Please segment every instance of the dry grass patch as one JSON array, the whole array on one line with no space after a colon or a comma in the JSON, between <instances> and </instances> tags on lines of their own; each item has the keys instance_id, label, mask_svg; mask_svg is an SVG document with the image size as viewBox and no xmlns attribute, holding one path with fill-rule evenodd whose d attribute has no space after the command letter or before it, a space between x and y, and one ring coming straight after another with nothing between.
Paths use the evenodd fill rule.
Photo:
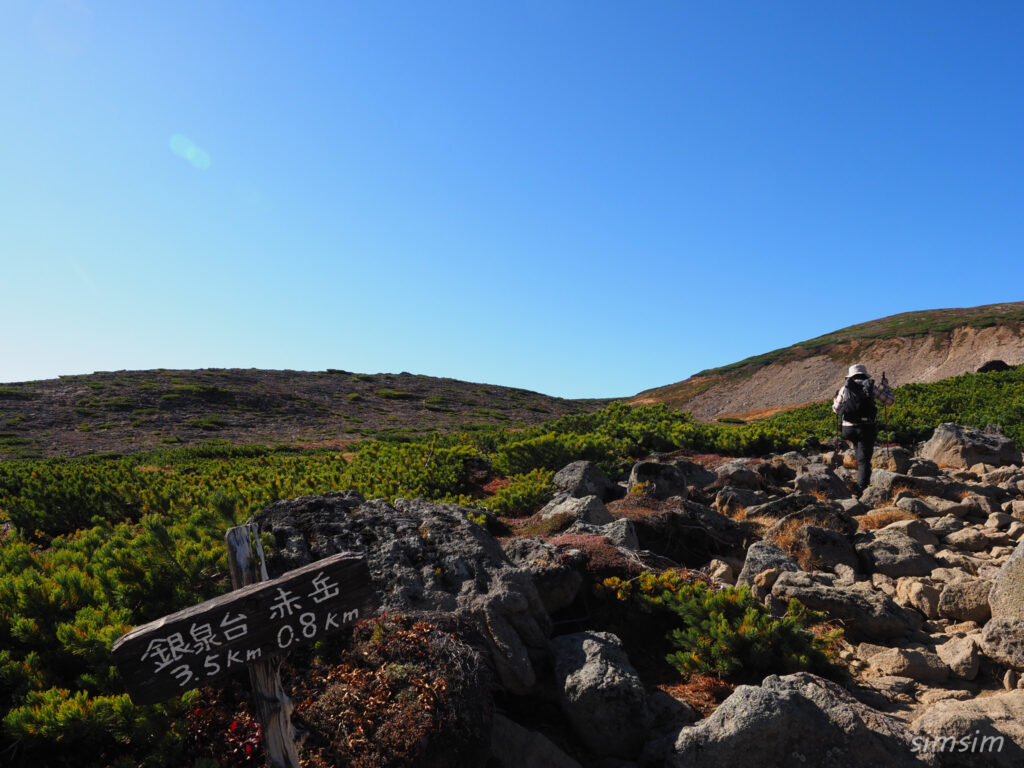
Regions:
<instances>
[{"instance_id":1,"label":"dry grass patch","mask_svg":"<svg viewBox=\"0 0 1024 768\"><path fill-rule=\"evenodd\" d=\"M914 520L918 519L916 515L906 510L893 507L889 507L874 510L857 518L859 530L877 530L895 522L907 520Z\"/></svg>"}]
</instances>

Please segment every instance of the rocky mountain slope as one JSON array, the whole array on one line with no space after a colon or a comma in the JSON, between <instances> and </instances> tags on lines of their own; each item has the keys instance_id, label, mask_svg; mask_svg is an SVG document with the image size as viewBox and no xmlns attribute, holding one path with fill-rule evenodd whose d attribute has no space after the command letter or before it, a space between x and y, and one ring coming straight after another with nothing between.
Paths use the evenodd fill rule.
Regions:
<instances>
[{"instance_id":1,"label":"rocky mountain slope","mask_svg":"<svg viewBox=\"0 0 1024 768\"><path fill-rule=\"evenodd\" d=\"M412 435L457 429L482 424L511 426L532 423L599 408L608 400L566 400L520 389L408 374L361 374L338 370L315 372L229 369L161 370L105 372L41 381L0 385L0 458L70 456L102 452L129 452L162 447L192 445L215 439L236 443L290 444L333 447L365 436L391 432Z\"/></svg>"},{"instance_id":2,"label":"rocky mountain slope","mask_svg":"<svg viewBox=\"0 0 1024 768\"><path fill-rule=\"evenodd\" d=\"M831 397L842 382L847 365L854 362L864 363L875 377L885 372L892 385L931 382L976 370L990 360L1001 360L1012 366L1024 363L1024 301L971 308L923 311L900 314L854 326L720 368L706 370L678 383L638 393L630 402L639 404L660 402L693 413L697 418L708 420L727 416L751 418Z\"/></svg>"}]
</instances>

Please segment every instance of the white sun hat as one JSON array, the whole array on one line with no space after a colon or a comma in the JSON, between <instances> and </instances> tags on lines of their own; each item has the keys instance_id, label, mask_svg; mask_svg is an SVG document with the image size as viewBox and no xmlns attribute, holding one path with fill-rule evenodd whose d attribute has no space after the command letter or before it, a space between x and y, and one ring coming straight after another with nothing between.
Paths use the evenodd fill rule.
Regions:
<instances>
[{"instance_id":1,"label":"white sun hat","mask_svg":"<svg viewBox=\"0 0 1024 768\"><path fill-rule=\"evenodd\" d=\"M854 364L849 367L847 377L849 378L854 376L860 374L867 376L868 372L866 366L862 364Z\"/></svg>"}]
</instances>

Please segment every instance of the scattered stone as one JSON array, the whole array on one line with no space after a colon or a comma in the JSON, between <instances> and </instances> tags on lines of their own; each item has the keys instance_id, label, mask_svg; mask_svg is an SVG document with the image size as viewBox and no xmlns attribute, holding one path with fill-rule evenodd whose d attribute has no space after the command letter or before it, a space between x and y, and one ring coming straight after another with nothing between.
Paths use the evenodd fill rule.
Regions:
<instances>
[{"instance_id":1,"label":"scattered stone","mask_svg":"<svg viewBox=\"0 0 1024 768\"><path fill-rule=\"evenodd\" d=\"M554 476L554 484L559 490L577 498L595 496L604 501L618 497L621 489L611 481L602 469L592 462L583 460L570 463L557 472Z\"/></svg>"},{"instance_id":2,"label":"scattered stone","mask_svg":"<svg viewBox=\"0 0 1024 768\"><path fill-rule=\"evenodd\" d=\"M1021 452L1002 432L998 427L990 426L983 430L979 430L950 423L944 423L936 427L932 437L920 448L919 455L941 464L965 468L978 463L990 464L996 467L1013 464L1020 465L1022 461Z\"/></svg>"},{"instance_id":3,"label":"scattered stone","mask_svg":"<svg viewBox=\"0 0 1024 768\"><path fill-rule=\"evenodd\" d=\"M767 541L758 541L749 547L743 567L736 580L737 586L752 585L756 576L763 572L774 568L783 571L799 571L799 566L793 558L774 545Z\"/></svg>"},{"instance_id":4,"label":"scattered stone","mask_svg":"<svg viewBox=\"0 0 1024 768\"><path fill-rule=\"evenodd\" d=\"M722 487L729 486L751 490L762 490L764 485L760 476L746 465L745 460L727 462L716 470L717 477L716 484Z\"/></svg>"},{"instance_id":5,"label":"scattered stone","mask_svg":"<svg viewBox=\"0 0 1024 768\"><path fill-rule=\"evenodd\" d=\"M725 515L737 515L744 512L750 508L761 506L768 502L769 497L766 492L759 490L754 490L732 486L726 486L717 493L713 505L716 511Z\"/></svg>"},{"instance_id":6,"label":"scattered stone","mask_svg":"<svg viewBox=\"0 0 1024 768\"><path fill-rule=\"evenodd\" d=\"M902 531L882 529L874 532L862 532L855 537L854 545L863 563L865 572L879 572L893 577L926 575L937 566L935 560L924 548L923 544Z\"/></svg>"},{"instance_id":7,"label":"scattered stone","mask_svg":"<svg viewBox=\"0 0 1024 768\"><path fill-rule=\"evenodd\" d=\"M635 463L628 478L627 493L637 493L642 491L644 495L659 499L665 499L675 496L679 496L685 499L688 493L686 478L681 470L673 464L667 464L651 461L643 461Z\"/></svg>"},{"instance_id":8,"label":"scattered stone","mask_svg":"<svg viewBox=\"0 0 1024 768\"><path fill-rule=\"evenodd\" d=\"M897 581L894 599L899 604L906 607L915 609L927 618L932 619L938 618L939 614L938 609L941 590L932 584L919 578L913 577L903 577Z\"/></svg>"},{"instance_id":9,"label":"scattered stone","mask_svg":"<svg viewBox=\"0 0 1024 768\"><path fill-rule=\"evenodd\" d=\"M708 575L713 579L726 584L733 585L736 583L736 575L732 567L724 561L716 558L711 560L708 566Z\"/></svg>"},{"instance_id":10,"label":"scattered stone","mask_svg":"<svg viewBox=\"0 0 1024 768\"><path fill-rule=\"evenodd\" d=\"M993 617L1003 617L1024 618L1024 542L1018 544L1012 555L1004 563L995 579L989 596L989 600Z\"/></svg>"},{"instance_id":11,"label":"scattered stone","mask_svg":"<svg viewBox=\"0 0 1024 768\"><path fill-rule=\"evenodd\" d=\"M710 768L717 765L735 768L765 768L769 766L803 765L830 768L875 768L879 766L921 766L911 750L912 734L900 721L862 704L837 684L807 673L798 673L783 677L769 676L758 686L743 685L738 687L708 719L682 729L676 742L674 752L665 763L667 768Z\"/></svg>"},{"instance_id":12,"label":"scattered stone","mask_svg":"<svg viewBox=\"0 0 1024 768\"><path fill-rule=\"evenodd\" d=\"M961 701L951 700L941 701L929 707L912 721L911 727L918 735L919 752L941 753L942 766L1000 768L1019 768L1024 762L1024 692L1014 691L995 695ZM937 739L942 739L943 750L938 748Z\"/></svg>"},{"instance_id":13,"label":"scattered stone","mask_svg":"<svg viewBox=\"0 0 1024 768\"><path fill-rule=\"evenodd\" d=\"M922 620L919 614L901 607L883 593L860 583L850 586L837 584L835 578L822 574L810 574L802 572L783 572L772 586L771 597L773 606L780 610L784 610L790 599L796 599L812 610L825 611L831 618L846 622L847 636L855 640L884 640L897 637L920 628Z\"/></svg>"},{"instance_id":14,"label":"scattered stone","mask_svg":"<svg viewBox=\"0 0 1024 768\"><path fill-rule=\"evenodd\" d=\"M896 531L904 533L924 545L939 546L939 540L928 524L920 520L902 520L890 524L881 529L880 532L885 532Z\"/></svg>"},{"instance_id":15,"label":"scattered stone","mask_svg":"<svg viewBox=\"0 0 1024 768\"><path fill-rule=\"evenodd\" d=\"M798 469L794 483L797 491L816 495L822 495L831 499L850 498L851 494L845 483L825 464L809 464Z\"/></svg>"},{"instance_id":16,"label":"scattered stone","mask_svg":"<svg viewBox=\"0 0 1024 768\"><path fill-rule=\"evenodd\" d=\"M1016 670L1024 670L1024 619L1013 617L1001 616L990 619L984 626L981 638L981 647L986 656L999 663Z\"/></svg>"},{"instance_id":17,"label":"scattered stone","mask_svg":"<svg viewBox=\"0 0 1024 768\"><path fill-rule=\"evenodd\" d=\"M938 608L939 615L956 621L973 621L981 624L988 620L991 614L988 598L992 583L981 579L965 579L956 583L946 584L941 593Z\"/></svg>"},{"instance_id":18,"label":"scattered stone","mask_svg":"<svg viewBox=\"0 0 1024 768\"><path fill-rule=\"evenodd\" d=\"M869 661L870 668L880 676L891 676L908 677L919 682L930 683L942 683L948 678L950 670L937 654L925 651L896 648L891 648L882 652L872 655Z\"/></svg>"},{"instance_id":19,"label":"scattered stone","mask_svg":"<svg viewBox=\"0 0 1024 768\"><path fill-rule=\"evenodd\" d=\"M541 517L546 520L559 515L568 515L580 521L597 525L611 523L614 519L601 499L597 495L593 495L577 498L561 492L541 510Z\"/></svg>"},{"instance_id":20,"label":"scattered stone","mask_svg":"<svg viewBox=\"0 0 1024 768\"><path fill-rule=\"evenodd\" d=\"M954 637L946 642L936 646L936 653L954 676L967 680L974 680L977 676L980 666L981 655L979 646L973 637Z\"/></svg>"},{"instance_id":21,"label":"scattered stone","mask_svg":"<svg viewBox=\"0 0 1024 768\"><path fill-rule=\"evenodd\" d=\"M576 597L583 582L583 577L580 571L564 563L558 556L556 548L537 538L519 537L510 539L501 546L511 562L529 573L547 612L551 614L572 604Z\"/></svg>"},{"instance_id":22,"label":"scattered stone","mask_svg":"<svg viewBox=\"0 0 1024 768\"><path fill-rule=\"evenodd\" d=\"M551 643L555 658L554 666L561 707L582 742L597 754L627 758L635 756L641 749L648 723L646 696L643 686L616 636L605 632L583 632L554 638Z\"/></svg>"},{"instance_id":23,"label":"scattered stone","mask_svg":"<svg viewBox=\"0 0 1024 768\"><path fill-rule=\"evenodd\" d=\"M901 474L906 474L910 467L911 455L907 450L900 447L887 447L877 449L872 457L872 467L879 469L883 469L895 472Z\"/></svg>"},{"instance_id":24,"label":"scattered stone","mask_svg":"<svg viewBox=\"0 0 1024 768\"><path fill-rule=\"evenodd\" d=\"M857 554L849 540L841 532L812 525L805 525L797 530L794 539L794 546L800 560L805 566L818 570L835 571L837 566L844 565L856 572L859 566Z\"/></svg>"}]
</instances>

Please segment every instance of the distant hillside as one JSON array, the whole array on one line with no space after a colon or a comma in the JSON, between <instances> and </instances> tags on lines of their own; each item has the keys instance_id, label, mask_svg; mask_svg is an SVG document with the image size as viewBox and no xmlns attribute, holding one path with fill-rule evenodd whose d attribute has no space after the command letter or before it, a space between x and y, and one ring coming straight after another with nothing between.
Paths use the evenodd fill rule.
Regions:
<instances>
[{"instance_id":1,"label":"distant hillside","mask_svg":"<svg viewBox=\"0 0 1024 768\"><path fill-rule=\"evenodd\" d=\"M604 406L608 400L565 400L521 389L409 374L361 374L338 370L319 372L225 369L102 372L35 382L0 384L0 459L79 455L101 452L132 452L151 448L196 444L215 439L236 443L260 443L334 447L371 435L411 436L483 425L524 426L571 413L589 412Z\"/></svg>"},{"instance_id":2,"label":"distant hillside","mask_svg":"<svg viewBox=\"0 0 1024 768\"><path fill-rule=\"evenodd\" d=\"M884 371L893 384L930 382L974 371L989 360L1000 359L1010 365L1024 364L1024 301L968 308L931 310L899 314L853 326L719 368L705 370L681 382L638 393L630 403L661 403L692 412L700 419L761 416L829 397L842 383L846 368L851 362L863 362L876 378Z\"/></svg>"}]
</instances>

